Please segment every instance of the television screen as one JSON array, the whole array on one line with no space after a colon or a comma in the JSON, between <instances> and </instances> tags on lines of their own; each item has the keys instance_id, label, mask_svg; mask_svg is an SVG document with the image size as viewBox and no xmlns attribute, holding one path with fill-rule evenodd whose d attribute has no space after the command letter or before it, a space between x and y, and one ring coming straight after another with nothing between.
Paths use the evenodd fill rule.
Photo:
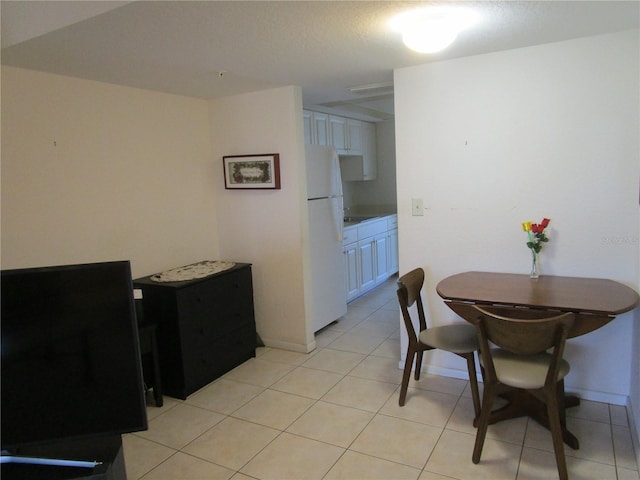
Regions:
<instances>
[{"instance_id":1,"label":"television screen","mask_svg":"<svg viewBox=\"0 0 640 480\"><path fill-rule=\"evenodd\" d=\"M128 261L36 268L2 271L0 280L1 298L1 441L3 450L55 441L139 431L147 428L146 411L130 265Z\"/></svg>"}]
</instances>

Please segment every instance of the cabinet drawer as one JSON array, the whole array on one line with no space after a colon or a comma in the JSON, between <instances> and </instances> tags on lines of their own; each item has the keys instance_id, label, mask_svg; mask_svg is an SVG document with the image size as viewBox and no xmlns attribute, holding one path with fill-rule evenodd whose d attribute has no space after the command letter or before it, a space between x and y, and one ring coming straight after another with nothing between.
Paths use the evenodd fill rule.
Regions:
<instances>
[{"instance_id":1,"label":"cabinet drawer","mask_svg":"<svg viewBox=\"0 0 640 480\"><path fill-rule=\"evenodd\" d=\"M358 239L361 240L387 231L387 222L383 219L372 222L367 222L364 224L358 226Z\"/></svg>"},{"instance_id":2,"label":"cabinet drawer","mask_svg":"<svg viewBox=\"0 0 640 480\"><path fill-rule=\"evenodd\" d=\"M344 229L343 238L343 245L346 245L357 241L358 239L358 231L357 227L354 227L350 228Z\"/></svg>"}]
</instances>

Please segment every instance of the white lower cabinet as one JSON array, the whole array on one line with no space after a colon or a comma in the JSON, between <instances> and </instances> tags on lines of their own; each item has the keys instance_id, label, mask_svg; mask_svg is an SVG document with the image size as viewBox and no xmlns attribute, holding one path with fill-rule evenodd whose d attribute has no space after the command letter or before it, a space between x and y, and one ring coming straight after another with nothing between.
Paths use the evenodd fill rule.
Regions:
<instances>
[{"instance_id":1,"label":"white lower cabinet","mask_svg":"<svg viewBox=\"0 0 640 480\"><path fill-rule=\"evenodd\" d=\"M360 282L359 282L358 247L357 241L343 246L343 251L345 271L345 282L347 294L347 301L358 296Z\"/></svg>"},{"instance_id":2,"label":"white lower cabinet","mask_svg":"<svg viewBox=\"0 0 640 480\"><path fill-rule=\"evenodd\" d=\"M397 217L394 215L367 222L345 229L345 239L343 243L343 250L347 300L350 301L382 283L398 271L397 234Z\"/></svg>"},{"instance_id":3,"label":"white lower cabinet","mask_svg":"<svg viewBox=\"0 0 640 480\"><path fill-rule=\"evenodd\" d=\"M398 272L399 268L398 241L398 229L397 228L390 230L387 234L387 240L388 254L387 258L388 264L388 269L389 275L393 275L394 273Z\"/></svg>"},{"instance_id":4,"label":"white lower cabinet","mask_svg":"<svg viewBox=\"0 0 640 480\"><path fill-rule=\"evenodd\" d=\"M389 277L388 264L388 255L387 232L374 237L376 260L376 276L375 283L378 284L384 282Z\"/></svg>"},{"instance_id":5,"label":"white lower cabinet","mask_svg":"<svg viewBox=\"0 0 640 480\"><path fill-rule=\"evenodd\" d=\"M359 268L361 282L359 286L359 291L365 291L374 287L376 280L376 262L375 241L371 238L359 241L357 250L360 261Z\"/></svg>"}]
</instances>

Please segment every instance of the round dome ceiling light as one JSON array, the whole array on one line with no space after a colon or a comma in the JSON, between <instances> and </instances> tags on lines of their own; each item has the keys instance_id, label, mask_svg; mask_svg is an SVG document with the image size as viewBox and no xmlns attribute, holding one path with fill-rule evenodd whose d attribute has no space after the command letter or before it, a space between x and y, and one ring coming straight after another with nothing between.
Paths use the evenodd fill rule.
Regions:
<instances>
[{"instance_id":1,"label":"round dome ceiling light","mask_svg":"<svg viewBox=\"0 0 640 480\"><path fill-rule=\"evenodd\" d=\"M449 46L456 39L459 32L470 27L479 21L479 15L467 8L445 7L425 7L405 12L393 18L391 22L392 28L402 34L403 41L408 48L420 53L434 53L442 50Z\"/></svg>"}]
</instances>

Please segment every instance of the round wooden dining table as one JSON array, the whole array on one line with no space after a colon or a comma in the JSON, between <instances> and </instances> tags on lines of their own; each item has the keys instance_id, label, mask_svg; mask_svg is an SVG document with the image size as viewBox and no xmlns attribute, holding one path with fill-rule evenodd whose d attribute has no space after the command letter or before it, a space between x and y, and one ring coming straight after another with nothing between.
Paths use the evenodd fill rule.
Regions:
<instances>
[{"instance_id":1,"label":"round wooden dining table","mask_svg":"<svg viewBox=\"0 0 640 480\"><path fill-rule=\"evenodd\" d=\"M572 312L575 316L575 322L568 336L572 338L591 332L612 321L618 315L632 310L640 303L640 298L634 290L624 284L607 279L544 275L534 280L528 275L505 273L470 271L449 276L437 284L436 291L449 307L461 317L471 323L477 314L472 305L491 306L493 312L509 317L523 319L541 318L541 311L549 311L549 317L563 312ZM490 423L495 423L506 419L529 415L543 425L548 426L544 405L525 391L506 391L504 396L509 402L506 406L493 412ZM575 449L579 448L578 439L563 426L564 442ZM565 399L565 408L579 405L579 398L568 395Z\"/></svg>"},{"instance_id":2,"label":"round wooden dining table","mask_svg":"<svg viewBox=\"0 0 640 480\"><path fill-rule=\"evenodd\" d=\"M533 280L527 275L492 272L476 272L472 271L453 275L444 279L437 284L436 291L449 307L465 319L469 319L472 311L471 304L501 306L509 308L522 318L527 318L531 310L546 310L558 312L573 312L576 316L574 327L569 333L570 338L588 333L613 320L615 316L632 310L638 305L640 298L633 289L616 281L605 279L545 275Z\"/></svg>"}]
</instances>

